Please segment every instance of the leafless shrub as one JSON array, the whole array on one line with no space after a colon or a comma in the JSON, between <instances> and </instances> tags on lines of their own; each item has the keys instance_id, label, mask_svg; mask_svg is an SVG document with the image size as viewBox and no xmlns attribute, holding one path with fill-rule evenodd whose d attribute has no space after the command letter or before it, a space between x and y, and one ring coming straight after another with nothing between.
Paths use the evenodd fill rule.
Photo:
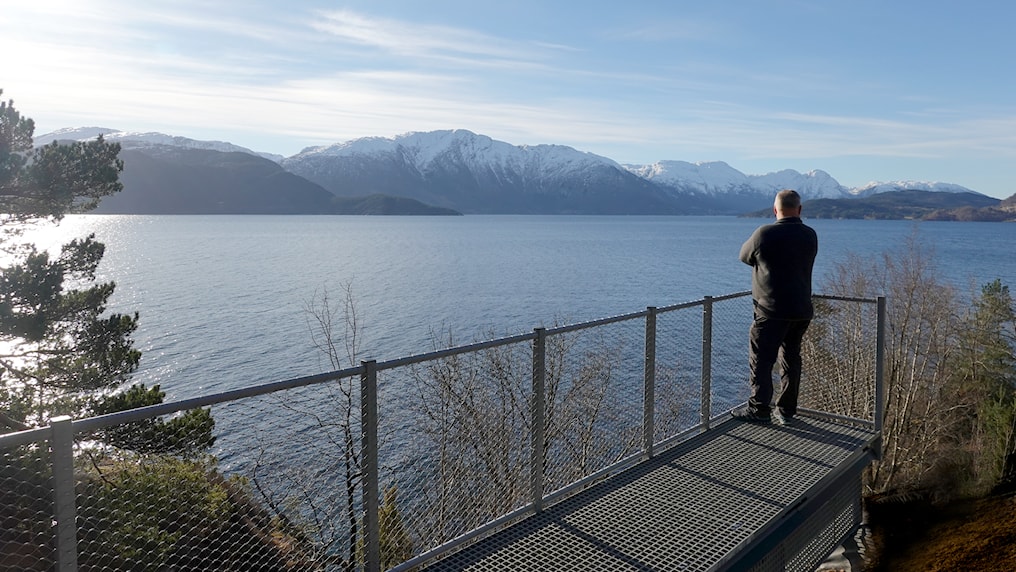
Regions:
<instances>
[{"instance_id":1,"label":"leafless shrub","mask_svg":"<svg viewBox=\"0 0 1016 572\"><path fill-rule=\"evenodd\" d=\"M985 422L988 412L994 412L999 422L992 439L1003 441L994 459L1004 458L1012 432L1012 384L986 384L963 372L964 359L969 373L975 369L971 361L983 355L971 333L975 327L956 289L940 280L933 251L924 245L916 231L897 248L871 261L851 257L838 266L828 278L822 289L835 295L871 297L884 294L888 299L885 374L885 411L882 458L871 468L866 485L871 493L919 489L946 496L967 492L985 454L983 442ZM843 414L868 414L863 408L869 399L857 391L868 384L853 383L859 377L858 358L870 350L865 339L872 335L848 306L839 310L819 312L806 349L810 360L827 363L827 388L814 396L820 400L843 400ZM1012 344L1005 355L1012 359Z\"/></svg>"}]
</instances>

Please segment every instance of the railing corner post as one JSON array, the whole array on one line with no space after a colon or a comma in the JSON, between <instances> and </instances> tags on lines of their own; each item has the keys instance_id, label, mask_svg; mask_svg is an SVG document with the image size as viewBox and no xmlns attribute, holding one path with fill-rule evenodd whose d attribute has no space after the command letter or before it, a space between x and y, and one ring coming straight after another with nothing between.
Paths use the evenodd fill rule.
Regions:
<instances>
[{"instance_id":1,"label":"railing corner post","mask_svg":"<svg viewBox=\"0 0 1016 572\"><path fill-rule=\"evenodd\" d=\"M533 507L536 512L541 512L543 507L545 465L546 461L545 426L545 414L546 406L545 402L546 358L546 329L541 327L534 330L536 336L533 343L532 405L531 416L532 420L531 443L532 454L531 465L531 483Z\"/></svg>"},{"instance_id":2,"label":"railing corner post","mask_svg":"<svg viewBox=\"0 0 1016 572\"><path fill-rule=\"evenodd\" d=\"M644 438L643 449L644 457L648 459L654 455L655 427L655 384L656 362L656 335L657 307L649 306L646 313L645 334L644 388L643 434Z\"/></svg>"},{"instance_id":3,"label":"railing corner post","mask_svg":"<svg viewBox=\"0 0 1016 572\"><path fill-rule=\"evenodd\" d=\"M364 532L364 571L369 572L380 572L381 562L380 551L379 494L378 427L377 371L376 360L361 361L363 369L361 376L361 429L362 433Z\"/></svg>"},{"instance_id":4,"label":"railing corner post","mask_svg":"<svg viewBox=\"0 0 1016 572\"><path fill-rule=\"evenodd\" d=\"M886 296L878 296L877 301L876 360L875 383L875 403L874 418L875 431L879 434L883 431L885 399L885 357L887 310Z\"/></svg>"},{"instance_id":5,"label":"railing corner post","mask_svg":"<svg viewBox=\"0 0 1016 572\"><path fill-rule=\"evenodd\" d=\"M702 342L701 369L701 399L700 422L704 430L710 429L711 409L712 338L713 314L713 296L704 296L703 303Z\"/></svg>"},{"instance_id":6,"label":"railing corner post","mask_svg":"<svg viewBox=\"0 0 1016 572\"><path fill-rule=\"evenodd\" d=\"M57 572L74 572L78 570L77 547L76 504L73 453L74 436L72 420L69 416L59 416L50 421L51 432L52 473L56 529Z\"/></svg>"}]
</instances>

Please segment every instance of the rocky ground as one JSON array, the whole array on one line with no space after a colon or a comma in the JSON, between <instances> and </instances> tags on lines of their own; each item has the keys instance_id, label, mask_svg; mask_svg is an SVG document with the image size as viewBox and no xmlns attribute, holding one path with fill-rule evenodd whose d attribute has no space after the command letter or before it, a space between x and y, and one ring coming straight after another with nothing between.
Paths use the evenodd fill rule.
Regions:
<instances>
[{"instance_id":1,"label":"rocky ground","mask_svg":"<svg viewBox=\"0 0 1016 572\"><path fill-rule=\"evenodd\" d=\"M867 572L1004 571L1016 571L1016 495L1011 494L972 501L963 501L940 507L918 502L881 509L871 518L872 532L871 542L873 554L869 554Z\"/></svg>"}]
</instances>

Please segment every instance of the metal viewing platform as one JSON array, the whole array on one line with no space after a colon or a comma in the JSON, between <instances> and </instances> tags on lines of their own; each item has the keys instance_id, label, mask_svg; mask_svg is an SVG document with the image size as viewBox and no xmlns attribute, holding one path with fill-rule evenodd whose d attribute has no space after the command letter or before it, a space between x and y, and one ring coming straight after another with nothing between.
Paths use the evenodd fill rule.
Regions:
<instances>
[{"instance_id":1,"label":"metal viewing platform","mask_svg":"<svg viewBox=\"0 0 1016 572\"><path fill-rule=\"evenodd\" d=\"M871 459L877 435L871 430L828 418L803 416L790 427L748 424L731 419L619 474L425 567L427 571L622 570L661 571L754 570L814 570L837 545L853 535L860 518L860 475Z\"/></svg>"}]
</instances>

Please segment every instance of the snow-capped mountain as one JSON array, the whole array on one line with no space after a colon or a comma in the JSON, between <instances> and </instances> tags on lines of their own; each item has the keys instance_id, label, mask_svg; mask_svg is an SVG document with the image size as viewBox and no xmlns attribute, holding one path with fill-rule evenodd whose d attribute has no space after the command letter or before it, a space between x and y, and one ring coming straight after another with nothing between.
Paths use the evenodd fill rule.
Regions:
<instances>
[{"instance_id":1,"label":"snow-capped mountain","mask_svg":"<svg viewBox=\"0 0 1016 572\"><path fill-rule=\"evenodd\" d=\"M607 166L613 168L622 168L617 163L607 158L558 145L516 146L465 130L444 130L429 132L413 132L389 138L371 137L320 147L311 147L284 161L290 165L330 158L366 157L388 155L400 155L419 172L426 173L450 162L458 162L473 170L485 172L489 169L504 172L516 172L532 177L540 177L548 173L565 172L588 167Z\"/></svg>"},{"instance_id":2,"label":"snow-capped mountain","mask_svg":"<svg viewBox=\"0 0 1016 572\"><path fill-rule=\"evenodd\" d=\"M679 214L683 208L670 198L662 188L630 172L611 159L558 145L516 146L465 130L407 133L393 138L370 137L323 147L312 147L282 161L283 168L319 184L340 196L360 195L375 192L405 196L430 204L476 213L644 213Z\"/></svg>"},{"instance_id":3,"label":"snow-capped mountain","mask_svg":"<svg viewBox=\"0 0 1016 572\"><path fill-rule=\"evenodd\" d=\"M870 182L866 185L848 190L849 196L861 197L865 197L880 193L904 190L917 190L935 192L964 193L974 193L975 191L960 185L950 183L919 181L894 181L890 182Z\"/></svg>"},{"instance_id":4,"label":"snow-capped mountain","mask_svg":"<svg viewBox=\"0 0 1016 572\"><path fill-rule=\"evenodd\" d=\"M62 129L42 135L36 135L33 140L35 146L40 146L47 145L55 141L83 141L95 139L100 135L106 135L119 132L118 130L100 127L81 127L79 128L66 128Z\"/></svg>"},{"instance_id":5,"label":"snow-capped mountain","mask_svg":"<svg viewBox=\"0 0 1016 572\"><path fill-rule=\"evenodd\" d=\"M156 132L129 132L106 128L96 127L62 129L34 138L34 145L39 146L48 144L54 141L83 141L92 140L102 135L107 142L118 143L125 149L156 148L161 146L179 148L205 150L224 152L240 152L267 158L277 162L284 158L280 155L256 152L250 149L227 142L197 140L179 136L174 136Z\"/></svg>"},{"instance_id":6,"label":"snow-capped mountain","mask_svg":"<svg viewBox=\"0 0 1016 572\"><path fill-rule=\"evenodd\" d=\"M847 189L827 173L820 170L813 170L803 174L791 169L787 169L763 175L749 175L753 188L770 198L783 189L796 189L805 199L832 198L843 198L847 196Z\"/></svg>"},{"instance_id":7,"label":"snow-capped mountain","mask_svg":"<svg viewBox=\"0 0 1016 572\"><path fill-rule=\"evenodd\" d=\"M654 163L650 165L625 165L625 168L643 178L671 188L682 188L708 194L740 192L749 188L749 181L746 175L723 162L688 163L684 161L668 160Z\"/></svg>"},{"instance_id":8,"label":"snow-capped mountain","mask_svg":"<svg viewBox=\"0 0 1016 572\"><path fill-rule=\"evenodd\" d=\"M789 169L763 175L747 175L721 161L692 163L681 161L661 161L650 165L624 165L632 172L642 177L680 192L690 191L712 195L727 195L760 194L770 199L779 190L789 188L797 190L805 199L824 198L842 198L849 196L846 189L824 171L816 170L804 174Z\"/></svg>"},{"instance_id":9,"label":"snow-capped mountain","mask_svg":"<svg viewBox=\"0 0 1016 572\"><path fill-rule=\"evenodd\" d=\"M103 135L106 140L120 143L124 150L159 158L166 165L179 164L181 169L193 171L197 163L207 168L229 164L235 173L238 163L214 157L197 158L192 153L242 153L272 159L289 173L317 185L339 197L360 197L377 193L414 199L424 203L468 213L700 214L736 214L768 208L776 191L785 188L797 189L806 200L853 198L890 191L914 189L943 192L974 192L960 185L917 181L872 183L856 189L845 188L826 172L817 169L803 174L791 169L759 175L747 175L723 162L660 161L649 165L621 165L611 159L560 145L514 145L465 130L450 130L409 133L393 137L368 137L325 146L309 147L289 158L264 154L222 141L203 141L157 133L135 133L95 127L62 130L35 138L37 146L58 140L88 140ZM260 164L260 172L267 173L271 170ZM184 162L182 152L191 153Z\"/></svg>"}]
</instances>

